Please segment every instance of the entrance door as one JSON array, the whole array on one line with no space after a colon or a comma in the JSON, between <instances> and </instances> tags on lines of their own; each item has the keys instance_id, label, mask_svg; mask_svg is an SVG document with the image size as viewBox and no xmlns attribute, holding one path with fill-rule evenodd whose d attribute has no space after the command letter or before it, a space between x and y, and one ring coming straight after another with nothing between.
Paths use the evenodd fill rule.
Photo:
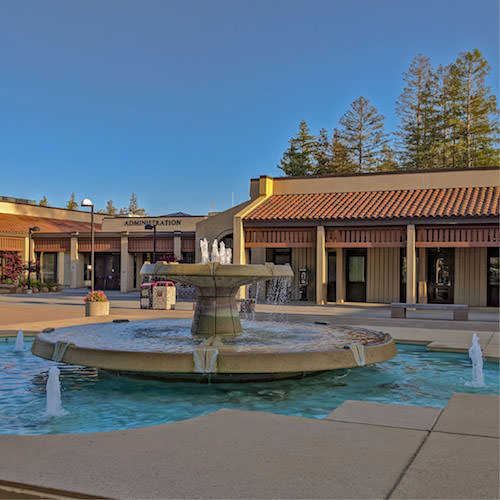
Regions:
<instances>
[{"instance_id":1,"label":"entrance door","mask_svg":"<svg viewBox=\"0 0 500 500\"><path fill-rule=\"evenodd\" d=\"M95 253L95 288L103 290L120 290L120 254L108 253Z\"/></svg>"},{"instance_id":2,"label":"entrance door","mask_svg":"<svg viewBox=\"0 0 500 500\"><path fill-rule=\"evenodd\" d=\"M454 248L443 248L441 249L428 249L428 303L435 303L452 304L454 300Z\"/></svg>"},{"instance_id":3,"label":"entrance door","mask_svg":"<svg viewBox=\"0 0 500 500\"><path fill-rule=\"evenodd\" d=\"M348 302L366 302L366 249L348 249L346 252L347 277L346 290L346 298Z\"/></svg>"},{"instance_id":4,"label":"entrance door","mask_svg":"<svg viewBox=\"0 0 500 500\"><path fill-rule=\"evenodd\" d=\"M336 252L328 252L328 270L327 293L327 302L336 302Z\"/></svg>"},{"instance_id":5,"label":"entrance door","mask_svg":"<svg viewBox=\"0 0 500 500\"><path fill-rule=\"evenodd\" d=\"M500 265L499 248L488 248L487 273L488 271L487 280L487 305L493 307L499 307L499 287L500 269Z\"/></svg>"},{"instance_id":6,"label":"entrance door","mask_svg":"<svg viewBox=\"0 0 500 500\"><path fill-rule=\"evenodd\" d=\"M42 277L44 282L49 283L57 283L57 253L53 252L49 253L44 253L42 259L41 271Z\"/></svg>"}]
</instances>

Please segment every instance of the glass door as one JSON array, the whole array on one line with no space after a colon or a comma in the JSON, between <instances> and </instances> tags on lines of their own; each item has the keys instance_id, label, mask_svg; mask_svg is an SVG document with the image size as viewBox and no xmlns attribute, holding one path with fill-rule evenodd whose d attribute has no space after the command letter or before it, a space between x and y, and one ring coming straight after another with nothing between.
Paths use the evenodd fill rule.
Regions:
<instances>
[{"instance_id":1,"label":"glass door","mask_svg":"<svg viewBox=\"0 0 500 500\"><path fill-rule=\"evenodd\" d=\"M336 302L336 252L328 252L328 270L327 293L327 302Z\"/></svg>"},{"instance_id":2,"label":"glass door","mask_svg":"<svg viewBox=\"0 0 500 500\"><path fill-rule=\"evenodd\" d=\"M431 248L428 252L428 302L433 303L452 304L454 301L454 248L443 248L439 249Z\"/></svg>"},{"instance_id":3,"label":"glass door","mask_svg":"<svg viewBox=\"0 0 500 500\"><path fill-rule=\"evenodd\" d=\"M41 269L42 280L46 283L56 283L57 279L57 253L53 252L48 253L44 253L43 255Z\"/></svg>"},{"instance_id":4,"label":"glass door","mask_svg":"<svg viewBox=\"0 0 500 500\"><path fill-rule=\"evenodd\" d=\"M347 278L346 289L346 298L348 302L366 302L366 249L348 249L346 252Z\"/></svg>"},{"instance_id":5,"label":"glass door","mask_svg":"<svg viewBox=\"0 0 500 500\"><path fill-rule=\"evenodd\" d=\"M120 290L120 254L108 253L95 253L95 288L98 290Z\"/></svg>"},{"instance_id":6,"label":"glass door","mask_svg":"<svg viewBox=\"0 0 500 500\"><path fill-rule=\"evenodd\" d=\"M499 307L499 287L500 269L500 265L499 248L488 248L487 273L487 305L493 307Z\"/></svg>"}]
</instances>

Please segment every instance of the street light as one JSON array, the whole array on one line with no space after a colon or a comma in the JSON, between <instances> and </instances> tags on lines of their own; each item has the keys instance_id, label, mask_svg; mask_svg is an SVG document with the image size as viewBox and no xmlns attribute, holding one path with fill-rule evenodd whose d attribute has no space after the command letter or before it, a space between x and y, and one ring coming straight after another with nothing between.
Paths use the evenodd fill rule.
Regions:
<instances>
[{"instance_id":1,"label":"street light","mask_svg":"<svg viewBox=\"0 0 500 500\"><path fill-rule=\"evenodd\" d=\"M29 227L28 231L29 235L29 243L28 270L28 289L27 293L32 293L30 278L31 272L31 245L32 233L40 231L40 228L37 226L32 226L34 227Z\"/></svg>"},{"instance_id":2,"label":"street light","mask_svg":"<svg viewBox=\"0 0 500 500\"><path fill-rule=\"evenodd\" d=\"M156 263L156 225L146 224L145 227L146 230L153 230L153 263Z\"/></svg>"},{"instance_id":3,"label":"street light","mask_svg":"<svg viewBox=\"0 0 500 500\"><path fill-rule=\"evenodd\" d=\"M90 199L86 198L82 200L81 205L83 207L91 207L91 291L94 292L94 205Z\"/></svg>"}]
</instances>

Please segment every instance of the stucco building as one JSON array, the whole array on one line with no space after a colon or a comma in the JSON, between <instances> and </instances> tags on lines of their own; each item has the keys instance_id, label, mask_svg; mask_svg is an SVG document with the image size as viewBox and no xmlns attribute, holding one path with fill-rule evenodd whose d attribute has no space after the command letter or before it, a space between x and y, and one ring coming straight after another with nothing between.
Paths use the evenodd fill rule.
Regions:
<instances>
[{"instance_id":1,"label":"stucco building","mask_svg":"<svg viewBox=\"0 0 500 500\"><path fill-rule=\"evenodd\" d=\"M389 303L394 301L468 304L472 306L496 306L499 299L499 209L500 181L497 167L468 170L386 173L339 176L276 178L265 176L250 181L250 200L222 212L196 216L179 213L156 217L112 217L95 214L95 284L98 289L118 289L124 292L138 288L141 282L139 271L144 262L153 258L153 231L144 229L146 225L156 226L156 260L199 261L199 239L222 240L233 249L234 263L291 263L295 276L291 289L292 299L313 301L319 304L351 302ZM28 262L28 227L38 226L41 230L33 234L31 258L39 262L42 279L75 287L85 286L90 278L90 213L82 211L40 207L30 202L0 199L0 276L2 252L15 251Z\"/></svg>"},{"instance_id":2,"label":"stucco building","mask_svg":"<svg viewBox=\"0 0 500 500\"><path fill-rule=\"evenodd\" d=\"M47 282L59 283L74 288L86 286L90 279L90 261L91 247L90 212L36 206L32 201L0 198L0 277L2 273L2 255L6 252L17 252L26 264L30 253L28 232L30 227L38 227L39 231L33 232L31 242L31 260L38 263L40 278ZM95 214L94 228L95 232L95 285L96 289L129 291L139 287L141 283L139 272L144 260L152 260L154 248L154 233L144 228L148 225L156 226L156 254L158 260L195 262L195 238L196 224L207 216L193 216L182 213L176 213L158 217L117 217Z\"/></svg>"},{"instance_id":3,"label":"stucco building","mask_svg":"<svg viewBox=\"0 0 500 500\"><path fill-rule=\"evenodd\" d=\"M296 276L292 291L293 298L298 299L301 295L320 304L331 302L364 302L387 303L395 301L430 303L460 303L475 306L498 305L499 241L499 170L495 168L409 173L390 173L298 178L273 178L265 176L250 181L250 201L233 217L234 249L235 262L260 263L268 261L291 264Z\"/></svg>"}]
</instances>

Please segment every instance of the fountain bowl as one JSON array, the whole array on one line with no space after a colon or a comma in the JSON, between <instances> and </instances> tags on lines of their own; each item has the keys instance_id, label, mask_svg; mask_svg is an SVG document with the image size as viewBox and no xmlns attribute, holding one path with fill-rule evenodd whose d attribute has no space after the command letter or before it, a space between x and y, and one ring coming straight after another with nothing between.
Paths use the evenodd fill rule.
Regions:
<instances>
[{"instance_id":1,"label":"fountain bowl","mask_svg":"<svg viewBox=\"0 0 500 500\"><path fill-rule=\"evenodd\" d=\"M389 334L360 328L329 326L290 322L252 321L247 322L243 334L235 337L215 336L208 338L195 337L190 333L189 320L156 320L152 321L138 321L121 324L108 323L62 328L50 333L38 334L32 346L32 352L39 357L68 364L95 367L115 374L176 381L250 381L295 378L319 372L361 366L352 346L362 346L365 366L390 359L397 354L395 343Z\"/></svg>"},{"instance_id":2,"label":"fountain bowl","mask_svg":"<svg viewBox=\"0 0 500 500\"><path fill-rule=\"evenodd\" d=\"M144 264L140 272L142 276L162 277L162 279L176 281L196 287L198 294L195 313L191 329L192 335L209 337L216 335L236 335L241 334L242 330L239 313L236 301L236 295L241 286L261 280L266 280L279 278L290 279L295 275L289 265L277 265L270 263L259 265L248 265L222 264L218 262L210 262L203 264L185 264L158 262L154 264Z\"/></svg>"}]
</instances>

